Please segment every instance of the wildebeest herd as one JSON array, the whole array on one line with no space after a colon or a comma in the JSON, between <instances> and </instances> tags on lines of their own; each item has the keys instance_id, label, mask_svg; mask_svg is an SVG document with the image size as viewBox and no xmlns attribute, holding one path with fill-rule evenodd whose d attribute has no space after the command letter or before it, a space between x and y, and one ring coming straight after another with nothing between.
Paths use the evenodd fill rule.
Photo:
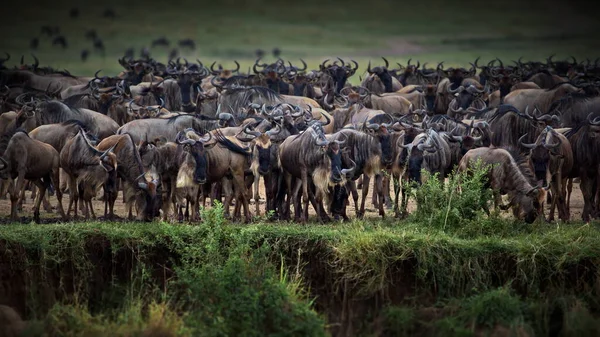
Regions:
<instances>
[{"instance_id":1,"label":"wildebeest herd","mask_svg":"<svg viewBox=\"0 0 600 337\"><path fill-rule=\"evenodd\" d=\"M92 199L104 200L104 219L115 219L114 207L118 198L124 202L130 219L199 220L199 207L206 204L206 198L222 201L226 217L251 221L250 199L254 199L255 215L266 214L279 219L291 219L292 203L295 221L307 221L310 203L320 221L329 221L332 217L347 219L346 210L351 195L358 218L364 216L368 189L373 188L372 203L382 218L390 207L397 218L407 215L407 183L422 184L422 170L444 179L455 170L467 170L479 159L493 167L489 170L489 183L498 196L508 195L509 204L503 206L499 197L495 206L512 209L515 215L529 223L544 216L543 204L550 205L548 220L553 220L556 207L561 221L570 220L569 202L574 178L578 178L584 199L583 220L598 217L600 160L600 115L600 65L598 61L554 60L551 56L546 62L493 60L484 65L475 59L467 68L413 63L392 67L384 57L379 65L369 63L358 87L347 80L357 75L358 62L340 59L322 61L318 69L309 70L305 62L278 60L270 64L257 59L248 74L241 72L238 61L228 66L177 59L164 64L150 58L117 60L124 70L116 76L102 76L82 77L34 64L11 68L4 66L10 55L0 60L0 161L1 195L11 199L11 218L16 221L27 190L35 193L34 220L40 221L40 206L52 211L46 194L55 193L57 200L56 210L64 220L83 212L84 218L95 217ZM260 211L259 185L264 185L265 210ZM69 194L69 203L62 204L65 193Z\"/></svg>"}]
</instances>

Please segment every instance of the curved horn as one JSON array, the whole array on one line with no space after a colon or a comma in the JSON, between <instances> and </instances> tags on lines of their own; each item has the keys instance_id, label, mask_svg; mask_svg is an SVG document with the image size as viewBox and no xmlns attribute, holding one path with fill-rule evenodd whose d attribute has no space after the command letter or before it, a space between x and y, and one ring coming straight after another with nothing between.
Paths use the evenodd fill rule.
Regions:
<instances>
[{"instance_id":1,"label":"curved horn","mask_svg":"<svg viewBox=\"0 0 600 337\"><path fill-rule=\"evenodd\" d=\"M176 137L175 142L178 144L185 145L190 144L188 145L193 145L197 142L195 140L187 138L185 135L186 133L187 132L183 130L178 132Z\"/></svg>"},{"instance_id":2,"label":"curved horn","mask_svg":"<svg viewBox=\"0 0 600 337\"><path fill-rule=\"evenodd\" d=\"M251 130L249 125L244 128L244 132L249 135L251 135L255 137L257 137L261 136L262 133L258 131L254 130Z\"/></svg>"},{"instance_id":3,"label":"curved horn","mask_svg":"<svg viewBox=\"0 0 600 337\"><path fill-rule=\"evenodd\" d=\"M535 148L538 145L535 143L528 144L523 142L523 140L527 135L528 134L524 134L518 140L520 145L526 148L531 149Z\"/></svg>"},{"instance_id":4,"label":"curved horn","mask_svg":"<svg viewBox=\"0 0 600 337\"><path fill-rule=\"evenodd\" d=\"M219 84L218 85L215 81L217 77L217 75L216 77L215 75L211 78L210 83L216 88L222 89L223 87L223 85Z\"/></svg>"},{"instance_id":5,"label":"curved horn","mask_svg":"<svg viewBox=\"0 0 600 337\"><path fill-rule=\"evenodd\" d=\"M587 119L588 123L591 125L597 126L600 125L600 120L597 120L600 118L594 118L592 121L592 115L595 113L593 112L592 112L588 114Z\"/></svg>"},{"instance_id":6,"label":"curved horn","mask_svg":"<svg viewBox=\"0 0 600 337\"><path fill-rule=\"evenodd\" d=\"M235 73L239 73L240 65L237 60L234 60L235 65L236 63L236 69L234 70L230 70Z\"/></svg>"},{"instance_id":7,"label":"curved horn","mask_svg":"<svg viewBox=\"0 0 600 337\"><path fill-rule=\"evenodd\" d=\"M384 57L381 58L384 60L386 69L389 68L389 64L388 60Z\"/></svg>"},{"instance_id":8,"label":"curved horn","mask_svg":"<svg viewBox=\"0 0 600 337\"><path fill-rule=\"evenodd\" d=\"M368 65L367 71L370 75L371 74L373 73L370 66L371 62L369 60Z\"/></svg>"},{"instance_id":9,"label":"curved horn","mask_svg":"<svg viewBox=\"0 0 600 337\"><path fill-rule=\"evenodd\" d=\"M390 128L393 124L395 122L393 116L392 116L388 113L386 113L386 116L389 118L390 122L391 123L382 123L382 127L383 126L387 128Z\"/></svg>"},{"instance_id":10,"label":"curved horn","mask_svg":"<svg viewBox=\"0 0 600 337\"><path fill-rule=\"evenodd\" d=\"M331 122L331 115L327 114L329 113L323 111L322 113L321 113L324 118L325 116L326 122L320 122L322 126L326 126L330 124Z\"/></svg>"},{"instance_id":11,"label":"curved horn","mask_svg":"<svg viewBox=\"0 0 600 337\"><path fill-rule=\"evenodd\" d=\"M271 137L272 136L279 134L282 130L279 124L276 124L275 128L273 129L271 129L266 132L267 136Z\"/></svg>"},{"instance_id":12,"label":"curved horn","mask_svg":"<svg viewBox=\"0 0 600 337\"><path fill-rule=\"evenodd\" d=\"M452 91L451 86L449 86L447 87L447 91L452 94L463 91L464 89L464 87L462 85L457 88L453 90Z\"/></svg>"},{"instance_id":13,"label":"curved horn","mask_svg":"<svg viewBox=\"0 0 600 337\"><path fill-rule=\"evenodd\" d=\"M357 166L355 162L351 159L350 160L352 167L348 169L342 169L341 172L342 175L347 175L353 173Z\"/></svg>"},{"instance_id":14,"label":"curved horn","mask_svg":"<svg viewBox=\"0 0 600 337\"><path fill-rule=\"evenodd\" d=\"M341 62L341 67L345 67L346 63L345 65L345 62L339 57L336 58Z\"/></svg>"}]
</instances>

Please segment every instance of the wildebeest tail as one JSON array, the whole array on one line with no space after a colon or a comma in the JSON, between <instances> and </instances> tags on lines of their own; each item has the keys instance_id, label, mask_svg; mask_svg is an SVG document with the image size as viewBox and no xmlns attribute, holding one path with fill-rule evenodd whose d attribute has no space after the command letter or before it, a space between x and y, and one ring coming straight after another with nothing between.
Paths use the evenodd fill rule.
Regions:
<instances>
[{"instance_id":1,"label":"wildebeest tail","mask_svg":"<svg viewBox=\"0 0 600 337\"><path fill-rule=\"evenodd\" d=\"M224 136L220 130L217 130L216 133L215 138L218 142L226 147L233 152L247 156L251 155L250 149L247 147L242 147L237 144L236 144L226 137Z\"/></svg>"}]
</instances>

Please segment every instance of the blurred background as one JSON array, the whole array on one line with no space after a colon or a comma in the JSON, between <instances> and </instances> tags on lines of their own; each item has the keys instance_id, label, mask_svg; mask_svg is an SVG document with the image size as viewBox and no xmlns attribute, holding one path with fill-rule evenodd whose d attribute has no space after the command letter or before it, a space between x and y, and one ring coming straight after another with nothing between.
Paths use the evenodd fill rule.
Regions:
<instances>
[{"instance_id":1,"label":"blurred background","mask_svg":"<svg viewBox=\"0 0 600 337\"><path fill-rule=\"evenodd\" d=\"M190 0L81 2L69 0L39 1L7 4L1 22L0 54L9 53L11 58L4 65L11 67L20 63L33 64L32 53L39 58L41 65L70 70L73 75L89 75L101 68L103 75L116 75L122 68L116 60L127 53L138 59L144 53L164 63L171 57L180 57L209 64L216 61L226 68L234 67L233 60L239 61L244 72L261 54L266 62L279 56L296 64L301 57L314 69L326 58L354 58L361 66L360 76L370 59L375 64L382 63L380 56L386 56L394 66L397 61L405 65L407 60L429 62L429 68L444 60L444 66L467 65L477 57L481 57L481 64L497 57L506 62L522 57L526 60L544 60L553 53L556 60L574 56L579 61L589 58L594 62L600 42L596 35L599 27L595 3L576 1L551 2L538 0L520 1L444 1L440 0L418 1L380 0L346 2L307 0L287 3L263 0L220 0L211 2Z\"/></svg>"}]
</instances>

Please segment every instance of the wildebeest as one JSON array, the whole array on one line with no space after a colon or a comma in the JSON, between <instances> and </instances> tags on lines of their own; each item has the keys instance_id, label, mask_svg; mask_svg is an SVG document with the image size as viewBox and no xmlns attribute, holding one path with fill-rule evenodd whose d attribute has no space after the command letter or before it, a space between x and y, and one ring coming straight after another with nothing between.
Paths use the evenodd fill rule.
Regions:
<instances>
[{"instance_id":1,"label":"wildebeest","mask_svg":"<svg viewBox=\"0 0 600 337\"><path fill-rule=\"evenodd\" d=\"M571 144L574 159L573 164L573 169L570 175L571 178L580 177L580 187L583 195L584 205L582 216L584 221L589 221L592 216L597 216L597 207L594 199L598 188L598 172L600 165L600 157L592 154L600 153L600 116L592 119L593 113L590 113L586 121L582 122L564 134Z\"/></svg>"},{"instance_id":2,"label":"wildebeest","mask_svg":"<svg viewBox=\"0 0 600 337\"><path fill-rule=\"evenodd\" d=\"M111 148L103 152L91 145L89 140L81 128L77 134L66 142L60 153L60 166L68 176L68 185L70 196L69 208L66 213L69 217L71 208L73 207L75 217L77 217L78 204L78 200L82 198L85 208L85 219L89 218L90 212L95 219L95 213L91 203L91 199L96 196L97 192L107 179L110 172L117 169L117 159ZM56 190L62 190L62 186ZM61 199L59 199L59 204L61 203Z\"/></svg>"},{"instance_id":3,"label":"wildebeest","mask_svg":"<svg viewBox=\"0 0 600 337\"><path fill-rule=\"evenodd\" d=\"M52 40L52 44L53 46L60 45L63 49L67 48L68 45L67 41L65 37L61 35L58 36L57 36Z\"/></svg>"},{"instance_id":4,"label":"wildebeest","mask_svg":"<svg viewBox=\"0 0 600 337\"><path fill-rule=\"evenodd\" d=\"M385 62L385 66L378 66L371 69L370 61L367 68L369 75L362 81L361 86L367 88L371 93L378 94L394 92L398 91L402 88L402 84L394 77L388 72L389 63L386 58L382 57Z\"/></svg>"},{"instance_id":5,"label":"wildebeest","mask_svg":"<svg viewBox=\"0 0 600 337\"><path fill-rule=\"evenodd\" d=\"M534 143L529 144L521 142L521 146L529 150L529 158L533 167L535 176L539 184L545 185L550 184L552 195L552 201L548 220L553 222L555 206L558 206L559 218L564 221L569 221L569 212L566 197L567 180L571 172L573 165L573 155L570 143L566 137L548 126L544 130L538 137ZM526 137L523 134L522 138Z\"/></svg>"},{"instance_id":6,"label":"wildebeest","mask_svg":"<svg viewBox=\"0 0 600 337\"><path fill-rule=\"evenodd\" d=\"M123 134L127 133L131 135L134 143L138 144L143 140L147 139L149 140L164 137L169 141L175 141L178 132L186 129L191 128L203 134L220 126L229 125L234 121L225 114L220 115L224 119L202 119L193 115L187 115L184 114L168 118L153 118L134 120L125 124L116 131L116 134Z\"/></svg>"},{"instance_id":7,"label":"wildebeest","mask_svg":"<svg viewBox=\"0 0 600 337\"><path fill-rule=\"evenodd\" d=\"M60 180L59 173L60 161L59 154L52 146L30 138L26 132L19 130L11 137L6 149L0 158L0 179L11 179L9 190L11 202L11 213L10 218L14 221L18 220L17 213L17 205L22 201L18 199L23 197L22 191L26 180L33 182L39 190L34 208L34 221L40 222L40 215L39 211L41 203L47 189L51 183L55 186L60 186ZM61 200L62 192L57 189L56 193L58 200L58 209L63 220L67 219L66 218Z\"/></svg>"},{"instance_id":8,"label":"wildebeest","mask_svg":"<svg viewBox=\"0 0 600 337\"><path fill-rule=\"evenodd\" d=\"M569 94L576 93L583 93L583 90L567 82L562 82L549 89L519 89L511 92L505 96L504 104L508 104L513 106L520 111L524 111L527 106L534 107L538 109L540 113L545 114L549 112L552 103Z\"/></svg>"},{"instance_id":9,"label":"wildebeest","mask_svg":"<svg viewBox=\"0 0 600 337\"><path fill-rule=\"evenodd\" d=\"M309 192L314 185L316 211L320 221L328 218L322 206L322 200L327 195L329 185L343 184L344 176L341 166L341 155L339 141L328 142L323 131L321 122L316 121L301 134L288 137L280 146L279 151L280 166L283 170L286 183L287 197L283 212L284 219L288 217L289 205L293 198L296 212L296 218L303 222L308 221L308 212ZM299 196L300 188L302 188L302 212L300 212L300 201Z\"/></svg>"},{"instance_id":10,"label":"wildebeest","mask_svg":"<svg viewBox=\"0 0 600 337\"><path fill-rule=\"evenodd\" d=\"M136 220L151 221L158 211L160 205L157 203L160 199L159 183L158 178L148 175L149 172L145 170L139 153L131 136L127 134L115 135L106 138L99 143L97 147L99 151L106 151L110 149L114 154L118 164L117 169L118 176L124 184L123 191L125 200L128 207L128 215L129 219L133 219L132 210L133 204L135 203L137 214ZM105 216L114 216L113 210L115 199L104 200L108 205L108 212ZM116 194L112 197L116 198Z\"/></svg>"},{"instance_id":11,"label":"wildebeest","mask_svg":"<svg viewBox=\"0 0 600 337\"><path fill-rule=\"evenodd\" d=\"M326 81L331 84L332 87L335 88L335 93L339 94L342 89L346 84L348 78L355 74L356 70L358 69L358 65L356 61L352 60L351 61L356 66L352 67L351 65L347 64L340 58L337 59L341 62L340 66L337 61L332 62L334 63L328 65L327 63L330 59L327 59L321 63L320 68L321 72L326 76Z\"/></svg>"},{"instance_id":12,"label":"wildebeest","mask_svg":"<svg viewBox=\"0 0 600 337\"><path fill-rule=\"evenodd\" d=\"M487 178L488 180L487 184L494 190L495 194L502 195L508 194L510 201L510 205L518 206L525 214L525 220L528 224L533 222L542 214L542 205L546 196L546 189L540 186L532 186L519 168L515 160L507 150L500 148L487 148L483 147L469 150L462 159L458 168L458 172L464 172L475 167L475 163L479 160L485 165L488 172Z\"/></svg>"}]
</instances>

